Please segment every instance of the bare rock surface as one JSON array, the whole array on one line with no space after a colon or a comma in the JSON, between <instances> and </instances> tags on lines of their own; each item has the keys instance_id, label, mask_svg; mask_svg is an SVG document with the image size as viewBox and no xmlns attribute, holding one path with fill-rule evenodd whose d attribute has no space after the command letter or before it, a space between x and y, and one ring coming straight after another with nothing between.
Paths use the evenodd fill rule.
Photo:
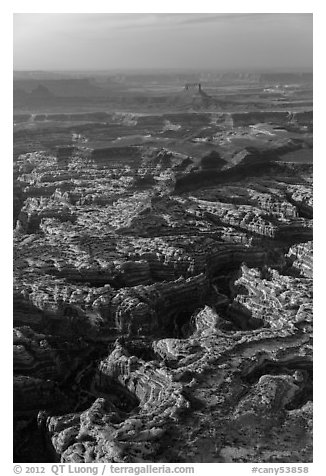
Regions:
<instances>
[{"instance_id":1,"label":"bare rock surface","mask_svg":"<svg viewBox=\"0 0 326 476\"><path fill-rule=\"evenodd\" d=\"M202 161L183 153L147 145L93 148L77 145L54 154L40 151L20 155L14 164L19 195L15 212L14 251L14 396L16 461L39 460L80 463L107 462L310 462L312 458L312 171L310 166L280 163L271 159L261 162L248 158L248 150L231 164L214 154ZM247 123L249 116L234 113L233 123ZM166 118L164 133L179 128ZM127 116L129 128L139 119Z\"/></svg>"}]
</instances>

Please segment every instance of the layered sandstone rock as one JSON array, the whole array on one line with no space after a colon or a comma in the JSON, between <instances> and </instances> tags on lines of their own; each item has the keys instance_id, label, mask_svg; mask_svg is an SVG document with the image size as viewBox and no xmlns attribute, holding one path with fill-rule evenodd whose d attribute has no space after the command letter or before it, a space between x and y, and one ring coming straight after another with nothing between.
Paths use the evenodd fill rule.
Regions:
<instances>
[{"instance_id":1,"label":"layered sandstone rock","mask_svg":"<svg viewBox=\"0 0 326 476\"><path fill-rule=\"evenodd\" d=\"M244 314L261 320L270 327L280 328L305 324L312 322L312 280L308 278L304 279L279 274L277 271L269 268L261 271L242 266L240 273L240 277L234 282L235 293L238 293L231 305L230 310L232 314L239 315Z\"/></svg>"},{"instance_id":2,"label":"layered sandstone rock","mask_svg":"<svg viewBox=\"0 0 326 476\"><path fill-rule=\"evenodd\" d=\"M313 274L313 244L311 241L304 243L300 243L291 247L287 255L291 261L293 268L298 270L305 276L312 278Z\"/></svg>"},{"instance_id":3,"label":"layered sandstone rock","mask_svg":"<svg viewBox=\"0 0 326 476\"><path fill-rule=\"evenodd\" d=\"M77 142L53 155L41 151L18 157L15 166L15 179L21 191L14 237L15 275L14 308L14 384L15 438L23 456L34 451L34 441L42 441L47 460L78 463L105 462L307 462L311 460L312 367L311 340L312 316L312 189L310 167L260 162L246 151L235 158L239 165L210 168L214 153L208 162L170 150L148 146L88 148ZM156 118L164 134L184 122L187 117ZM230 127L230 121L249 123L257 116L220 117L220 127ZM148 124L148 117L117 118L133 127L141 122ZM288 117L272 114L265 119L290 121ZM204 167L205 181L197 176L196 167Z\"/></svg>"}]
</instances>

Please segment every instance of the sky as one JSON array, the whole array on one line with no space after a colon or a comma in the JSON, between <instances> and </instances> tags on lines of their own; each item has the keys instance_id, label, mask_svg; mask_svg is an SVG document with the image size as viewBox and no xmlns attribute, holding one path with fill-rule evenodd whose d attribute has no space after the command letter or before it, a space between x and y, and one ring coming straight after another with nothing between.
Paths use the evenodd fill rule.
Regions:
<instances>
[{"instance_id":1,"label":"sky","mask_svg":"<svg viewBox=\"0 0 326 476\"><path fill-rule=\"evenodd\" d=\"M313 54L313 15L308 13L236 13L232 14L220 13L123 13L14 13L14 70L102 70L137 69L207 69L218 70L239 69L243 70L286 69L311 70Z\"/></svg>"}]
</instances>

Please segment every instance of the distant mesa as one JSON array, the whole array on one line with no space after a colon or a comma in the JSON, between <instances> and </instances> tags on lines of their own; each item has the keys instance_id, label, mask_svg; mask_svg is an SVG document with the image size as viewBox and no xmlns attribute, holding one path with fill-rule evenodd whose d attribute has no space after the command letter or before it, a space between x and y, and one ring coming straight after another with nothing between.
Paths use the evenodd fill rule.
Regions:
<instances>
[{"instance_id":1,"label":"distant mesa","mask_svg":"<svg viewBox=\"0 0 326 476\"><path fill-rule=\"evenodd\" d=\"M201 83L197 82L189 82L185 83L183 89L173 98L174 102L174 106L179 107L189 107L193 108L198 109L209 107L215 104L215 99L210 96L205 92Z\"/></svg>"},{"instance_id":2,"label":"distant mesa","mask_svg":"<svg viewBox=\"0 0 326 476\"><path fill-rule=\"evenodd\" d=\"M184 88L186 91L193 90L198 90L198 92L201 92L202 90L201 83L186 83Z\"/></svg>"},{"instance_id":3,"label":"distant mesa","mask_svg":"<svg viewBox=\"0 0 326 476\"><path fill-rule=\"evenodd\" d=\"M31 91L31 97L36 98L47 98L52 97L54 96L47 87L43 86L44 85L39 84L36 88Z\"/></svg>"},{"instance_id":4,"label":"distant mesa","mask_svg":"<svg viewBox=\"0 0 326 476\"><path fill-rule=\"evenodd\" d=\"M197 82L193 82L195 83L186 83L184 87L184 91L190 93L194 94L198 94L202 96L209 97L207 93L202 89L202 87L201 83Z\"/></svg>"}]
</instances>

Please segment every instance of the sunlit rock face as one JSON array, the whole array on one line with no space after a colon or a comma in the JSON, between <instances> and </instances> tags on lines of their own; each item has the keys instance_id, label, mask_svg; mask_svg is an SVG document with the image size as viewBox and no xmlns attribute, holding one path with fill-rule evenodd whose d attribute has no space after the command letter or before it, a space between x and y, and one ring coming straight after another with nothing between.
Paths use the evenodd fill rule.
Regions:
<instances>
[{"instance_id":1,"label":"sunlit rock face","mask_svg":"<svg viewBox=\"0 0 326 476\"><path fill-rule=\"evenodd\" d=\"M91 146L88 139L74 131L72 143L50 152L32 152L19 156L15 162L14 299L14 396L16 461L41 460L79 463L110 462L311 462L312 370L312 174L311 166L281 163L263 151L236 150L229 161L217 152L197 156L158 144L130 145ZM159 127L161 136L184 133L185 126L218 127L224 131L270 121L285 125L307 119L276 112L266 113L236 114L208 118L198 113L192 120L185 114L167 114L163 117L127 115L110 116L113 128ZM201 102L212 100L201 96Z\"/></svg>"},{"instance_id":2,"label":"sunlit rock face","mask_svg":"<svg viewBox=\"0 0 326 476\"><path fill-rule=\"evenodd\" d=\"M312 278L313 274L313 245L312 241L309 241L305 243L300 243L293 246L289 249L287 256L290 260L293 268L297 270L304 276Z\"/></svg>"}]
</instances>

